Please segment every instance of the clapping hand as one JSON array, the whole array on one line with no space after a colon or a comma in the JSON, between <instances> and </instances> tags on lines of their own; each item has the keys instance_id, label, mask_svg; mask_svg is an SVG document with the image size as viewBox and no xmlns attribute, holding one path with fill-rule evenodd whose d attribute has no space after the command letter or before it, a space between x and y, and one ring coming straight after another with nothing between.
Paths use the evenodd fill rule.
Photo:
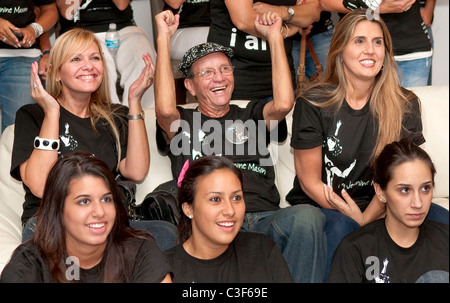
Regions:
<instances>
[{"instance_id":1,"label":"clapping hand","mask_svg":"<svg viewBox=\"0 0 450 303\"><path fill-rule=\"evenodd\" d=\"M43 86L39 77L39 67L38 62L34 62L31 66L31 75L30 79L31 93L32 98L40 105L46 114L52 110L58 110L59 112L60 107L59 103L45 90Z\"/></svg>"},{"instance_id":2,"label":"clapping hand","mask_svg":"<svg viewBox=\"0 0 450 303\"><path fill-rule=\"evenodd\" d=\"M149 53L142 56L145 63L145 66L139 78L133 82L129 89L128 99L129 103L136 102L140 102L141 99L146 90L153 84L155 68Z\"/></svg>"}]
</instances>

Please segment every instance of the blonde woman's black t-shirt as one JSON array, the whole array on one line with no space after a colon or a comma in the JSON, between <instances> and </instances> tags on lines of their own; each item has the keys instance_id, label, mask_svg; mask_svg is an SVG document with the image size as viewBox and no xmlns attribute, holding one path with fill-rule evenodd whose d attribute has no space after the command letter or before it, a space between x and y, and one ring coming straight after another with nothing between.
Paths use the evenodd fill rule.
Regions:
<instances>
[{"instance_id":1,"label":"blonde woman's black t-shirt","mask_svg":"<svg viewBox=\"0 0 450 303\"><path fill-rule=\"evenodd\" d=\"M287 138L287 126L285 120L280 121L277 127L269 133L263 115L263 109L267 103L255 100L248 103L245 109L235 105L230 105L230 111L222 117L212 118L202 115L197 109L188 109L177 107L181 120L180 129L168 145L163 135L164 131L157 125L156 135L159 152L170 157L173 177L176 181L186 160L191 163L196 159L205 155L225 156L234 162L236 166L242 170L243 176L243 189L247 212L273 211L279 209L280 196L275 183L275 170L272 163L278 159L273 159L270 154L268 148L269 141L282 142Z\"/></svg>"},{"instance_id":2,"label":"blonde woman's black t-shirt","mask_svg":"<svg viewBox=\"0 0 450 303\"><path fill-rule=\"evenodd\" d=\"M60 111L59 130L60 148L58 152L58 157L67 153L72 152L77 150L91 153L106 163L113 173L117 175L118 149L115 138L111 129L105 120L100 120L95 124L96 132L92 127L90 118L81 118L73 114L61 107ZM41 107L37 104L31 104L21 107L16 113L14 141L12 155L10 172L12 177L19 181L22 181L20 174L20 165L30 157L34 149L34 140L39 134L44 118L44 113ZM117 113L114 120L118 128L120 138L121 152L121 160L126 157L127 148L128 126L128 121L126 117L128 113L128 107L120 105L112 105L113 109ZM33 195L28 187L24 185L25 193L25 200L23 207L22 223L24 223L32 216L36 213L40 203L40 199Z\"/></svg>"},{"instance_id":3,"label":"blonde woman's black t-shirt","mask_svg":"<svg viewBox=\"0 0 450 303\"><path fill-rule=\"evenodd\" d=\"M362 109L356 110L351 108L345 100L339 110L318 107L303 98L299 98L295 105L293 116L291 147L295 149L309 149L322 146L322 182L333 187L335 192L339 195L344 188L363 211L375 195L373 187L373 171L370 164L371 155L375 147L378 131L378 122L370 110L370 99ZM420 109L418 98L410 100L409 111L404 115L402 123L403 127L400 138L410 137L415 144L419 145L425 142L422 131L422 125ZM297 176L295 176L293 188L285 198L291 204L299 204L306 203L314 205L318 205L304 193L300 186ZM315 100L320 103L325 100Z\"/></svg>"},{"instance_id":4,"label":"blonde woman's black t-shirt","mask_svg":"<svg viewBox=\"0 0 450 303\"><path fill-rule=\"evenodd\" d=\"M291 275L286 263L280 251L272 240L263 234L247 232L240 232L229 246L226 251L216 258L209 260L198 259L188 254L180 244L167 251L166 254L172 269L174 283L292 283Z\"/></svg>"}]
</instances>

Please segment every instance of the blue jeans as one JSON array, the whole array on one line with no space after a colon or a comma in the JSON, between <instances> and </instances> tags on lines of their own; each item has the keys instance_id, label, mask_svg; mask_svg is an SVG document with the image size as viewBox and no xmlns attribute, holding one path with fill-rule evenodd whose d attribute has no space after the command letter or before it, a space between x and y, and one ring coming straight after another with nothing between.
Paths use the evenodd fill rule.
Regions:
<instances>
[{"instance_id":1,"label":"blue jeans","mask_svg":"<svg viewBox=\"0 0 450 303\"><path fill-rule=\"evenodd\" d=\"M35 102L31 96L30 89L31 64L36 61L39 61L40 57L0 57L0 81L1 85L0 92L0 103L2 115L2 127L1 132L3 132L5 128L15 122L15 116L17 111L21 106Z\"/></svg>"},{"instance_id":2,"label":"blue jeans","mask_svg":"<svg viewBox=\"0 0 450 303\"><path fill-rule=\"evenodd\" d=\"M165 221L151 220L143 220L141 221L129 221L130 227L136 229L140 229L148 231L154 238L161 250L164 251L171 248L177 244L177 227L170 223ZM36 226L36 221L37 217L35 216L29 219L25 224L23 229L22 238L22 242L23 242L31 238L34 234Z\"/></svg>"},{"instance_id":3,"label":"blue jeans","mask_svg":"<svg viewBox=\"0 0 450 303\"><path fill-rule=\"evenodd\" d=\"M311 36L311 41L317 56L322 66L324 71L326 67L326 59L328 55L331 39L335 29L330 29L330 30ZM306 48L305 59L305 75L309 78L315 74L316 70L314 62L310 53L307 46ZM301 40L294 40L292 50L293 62L296 74L297 75L298 68L300 57L300 52Z\"/></svg>"},{"instance_id":4,"label":"blue jeans","mask_svg":"<svg viewBox=\"0 0 450 303\"><path fill-rule=\"evenodd\" d=\"M326 237L324 232L325 218L318 208L310 205L295 205L274 211L270 211L251 213L245 215L241 231L250 232L257 232L265 234L274 240L277 246L281 251L291 272L294 282L322 282L324 277L326 262Z\"/></svg>"},{"instance_id":5,"label":"blue jeans","mask_svg":"<svg viewBox=\"0 0 450 303\"><path fill-rule=\"evenodd\" d=\"M360 226L356 221L334 209L330 209L320 208L325 216L326 220L325 227L325 231L327 239L327 258L325 274L323 278L323 282L326 282L328 280L328 276L331 266L333 256L336 249L341 241L346 235L360 227Z\"/></svg>"},{"instance_id":6,"label":"blue jeans","mask_svg":"<svg viewBox=\"0 0 450 303\"><path fill-rule=\"evenodd\" d=\"M173 247L177 244L177 227L173 224L166 221L154 220L141 220L139 221L129 221L130 227L136 229L145 230L149 232L154 238L162 251L168 250Z\"/></svg>"},{"instance_id":7,"label":"blue jeans","mask_svg":"<svg viewBox=\"0 0 450 303\"><path fill-rule=\"evenodd\" d=\"M407 87L427 86L428 84L429 75L431 70L432 57L427 58L405 61L397 61L397 63L403 76L403 82L402 86ZM399 76L400 82L402 78Z\"/></svg>"}]
</instances>

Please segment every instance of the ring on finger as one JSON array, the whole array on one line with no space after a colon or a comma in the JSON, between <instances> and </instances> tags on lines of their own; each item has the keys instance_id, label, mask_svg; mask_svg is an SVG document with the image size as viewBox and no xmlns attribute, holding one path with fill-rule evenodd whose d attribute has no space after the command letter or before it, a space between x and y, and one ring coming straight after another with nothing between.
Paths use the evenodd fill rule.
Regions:
<instances>
[{"instance_id":1,"label":"ring on finger","mask_svg":"<svg viewBox=\"0 0 450 303\"><path fill-rule=\"evenodd\" d=\"M4 42L6 42L7 38L5 37L1 40Z\"/></svg>"},{"instance_id":2,"label":"ring on finger","mask_svg":"<svg viewBox=\"0 0 450 303\"><path fill-rule=\"evenodd\" d=\"M37 86L34 82L32 86L34 90L35 88L36 90Z\"/></svg>"},{"instance_id":3,"label":"ring on finger","mask_svg":"<svg viewBox=\"0 0 450 303\"><path fill-rule=\"evenodd\" d=\"M32 42L30 40L28 43L29 46L32 46Z\"/></svg>"}]
</instances>

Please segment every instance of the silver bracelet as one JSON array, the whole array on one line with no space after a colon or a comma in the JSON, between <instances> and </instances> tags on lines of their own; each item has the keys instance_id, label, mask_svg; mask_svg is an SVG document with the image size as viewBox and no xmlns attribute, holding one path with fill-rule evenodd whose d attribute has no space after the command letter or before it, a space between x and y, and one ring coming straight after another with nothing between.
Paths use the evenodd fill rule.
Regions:
<instances>
[{"instance_id":1,"label":"silver bracelet","mask_svg":"<svg viewBox=\"0 0 450 303\"><path fill-rule=\"evenodd\" d=\"M60 144L60 140L58 139L46 139L36 136L34 140L34 148L42 150L50 150L50 151L54 150L55 151L59 150Z\"/></svg>"},{"instance_id":2,"label":"silver bracelet","mask_svg":"<svg viewBox=\"0 0 450 303\"><path fill-rule=\"evenodd\" d=\"M43 34L43 30L42 26L38 23L35 22L28 25L31 26L34 30L35 34L35 38L37 38L41 35Z\"/></svg>"}]
</instances>

